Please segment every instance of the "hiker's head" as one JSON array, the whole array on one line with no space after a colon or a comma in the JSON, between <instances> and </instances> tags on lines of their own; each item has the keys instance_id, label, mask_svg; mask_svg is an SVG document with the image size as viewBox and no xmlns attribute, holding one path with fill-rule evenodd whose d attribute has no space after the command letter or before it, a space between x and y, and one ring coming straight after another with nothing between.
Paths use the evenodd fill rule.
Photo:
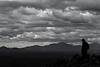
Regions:
<instances>
[{"instance_id":1,"label":"hiker's head","mask_svg":"<svg viewBox=\"0 0 100 67\"><path fill-rule=\"evenodd\" d=\"M83 41L85 41L84 37L82 40Z\"/></svg>"}]
</instances>

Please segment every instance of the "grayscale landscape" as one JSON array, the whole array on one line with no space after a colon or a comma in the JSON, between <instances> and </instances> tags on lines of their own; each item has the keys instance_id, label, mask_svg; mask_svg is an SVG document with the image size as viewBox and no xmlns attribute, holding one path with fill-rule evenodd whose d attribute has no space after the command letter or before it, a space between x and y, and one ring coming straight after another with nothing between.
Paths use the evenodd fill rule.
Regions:
<instances>
[{"instance_id":1,"label":"grayscale landscape","mask_svg":"<svg viewBox=\"0 0 100 67\"><path fill-rule=\"evenodd\" d=\"M41 60L40 62L45 59L56 59L53 61L54 63L57 58L67 57L68 59L68 57L72 58L75 54L76 59L80 58L81 56L81 51L82 43L81 39L83 38L88 42L90 47L89 52L90 58L87 60L91 60L92 56L96 58L99 58L96 56L100 55L100 31L100 0L0 0L0 56L1 58L0 59L5 58L5 61L6 61L6 58L9 62L9 58L7 57L10 57L12 61L15 60L16 57L16 62L17 64L19 60L20 61L19 65L25 60L22 59L24 55L25 56L24 58L29 61L31 58L30 64L34 62L33 60L37 57L36 61ZM96 65L100 66L100 56L97 64ZM11 66L9 64L11 63L5 62L7 67ZM72 67L68 62L69 66L66 67ZM46 67L41 65L38 67ZM82 67L77 65L74 67ZM57 67L55 66L48 66L51 67ZM45 60L44 63L45 65L45 62L48 60ZM28 66L26 67L30 67L32 66ZM65 67L67 66L63 66L61 67ZM88 62L91 64L93 63ZM0 64L1 66L2 67L2 64ZM83 60L83 61L87 62L84 60ZM26 62L25 62L25 63L29 64ZM80 63L79 63L80 65L82 64ZM62 64L63 65L66 63Z\"/></svg>"}]
</instances>

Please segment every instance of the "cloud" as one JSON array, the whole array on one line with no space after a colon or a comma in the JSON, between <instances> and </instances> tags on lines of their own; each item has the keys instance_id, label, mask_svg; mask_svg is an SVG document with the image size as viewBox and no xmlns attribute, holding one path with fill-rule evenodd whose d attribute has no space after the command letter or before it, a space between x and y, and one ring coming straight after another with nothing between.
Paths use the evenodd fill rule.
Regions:
<instances>
[{"instance_id":1,"label":"cloud","mask_svg":"<svg viewBox=\"0 0 100 67\"><path fill-rule=\"evenodd\" d=\"M82 11L82 10L74 8L75 7L66 7L64 10L60 9L53 9L55 8L51 9L50 8L44 9L39 9L32 7L20 7L18 8L8 12L8 14L0 14L0 27L3 29L0 29L0 35L1 39L3 38L7 38L11 40L15 39L19 39L21 42L21 40L28 41L30 40L33 41L33 39L39 38L39 41L42 41L42 39L46 40L47 39L49 41L53 41L50 39L54 39L54 41L64 40L68 40L68 42L72 40L78 39L82 37L89 37L89 38L93 36L93 38L97 36L100 36L98 31L97 28L98 27L99 27L100 23L99 24L100 19L99 21L99 15L93 14L91 11L87 10ZM59 25L58 27L46 27L49 25L55 25L55 26ZM93 31L93 29L97 31L92 32L90 31ZM75 30L77 29L80 29L80 31ZM65 25L61 27L59 27L61 25ZM36 27L33 26L37 25L36 26ZM44 27L41 26L44 25ZM96 29L94 29L95 27ZM98 28L99 30L100 28ZM84 29L86 30L83 30Z\"/></svg>"},{"instance_id":2,"label":"cloud","mask_svg":"<svg viewBox=\"0 0 100 67\"><path fill-rule=\"evenodd\" d=\"M95 22L99 22L99 15L95 15L94 13L89 11L90 10L82 11L78 9L78 11L75 7L75 10L73 6L73 10L71 6L71 8L67 7L69 9L62 11L64 10L58 9L60 10L56 9L43 9L45 10L41 9L37 9L33 7L29 8L31 7L21 7L19 8L14 10L10 12L10 18L7 19L9 20L7 20L9 24L13 25L13 22L16 23L15 26L17 25L19 28L19 26L26 27L33 26L37 25L35 26L39 25L42 26L42 25L46 26L47 25L65 25L65 24L67 25L73 23L77 23L75 24L80 23L93 23L95 20Z\"/></svg>"},{"instance_id":3,"label":"cloud","mask_svg":"<svg viewBox=\"0 0 100 67\"><path fill-rule=\"evenodd\" d=\"M59 8L63 9L67 6L72 6L72 5L81 7L83 9L87 9L96 10L100 10L100 6L99 8L100 4L100 0L8 0L10 2L0 2L0 6L7 6L5 7L10 6L16 7L25 6L33 6L39 8L45 8L43 9L48 8ZM6 1L7 1L7 0L6 0Z\"/></svg>"},{"instance_id":4,"label":"cloud","mask_svg":"<svg viewBox=\"0 0 100 67\"><path fill-rule=\"evenodd\" d=\"M33 41L34 39L39 39L36 41L58 41L62 40L61 41L65 40L71 43L75 43L77 41L73 42L73 41L84 37L87 38L94 38L94 40L98 40L95 38L100 37L100 31L99 33L100 25L100 15L95 13L97 12L96 11L92 11L90 10L89 9L93 7L93 8L98 7L90 4L94 4L94 0L91 0L92 2L85 0L86 1L81 0L73 1L67 1L67 4L64 4L65 0L52 0L46 1L48 0L43 0L43 2L39 5L38 5L40 2L40 0L34 0L31 4L33 5L41 6L45 9L38 8L33 6L30 6L29 7L30 3L26 1L27 2L20 2L20 6L19 4L18 6L19 2L17 2L18 8L14 8L13 10L6 11L7 13L5 14L0 12L0 38L3 42L13 41L13 39L23 41L21 40L25 41L24 45L23 46L21 42L19 46L17 42L15 43L17 44L12 43L7 44L3 43L4 44L9 47L16 47L29 46L33 45L33 42L31 43L29 43L29 41ZM88 10L86 10L86 9L82 11L80 8L87 8ZM73 5L77 5L75 6L66 6L71 4ZM43 44L36 43L36 44L43 45ZM15 3L11 2L12 3L13 3L15 7ZM54 27L50 27L51 26L56 26ZM8 9L7 7L5 10ZM10 6L12 5L10 4L9 4ZM12 45L10 46L9 44L10 44ZM60 9L55 9L58 8ZM24 3L24 7L23 5ZM83 3L83 7L82 5ZM2 10L1 8L0 10ZM49 27L47 27L48 25ZM85 3L86 2L88 3ZM84 5L85 4L87 5ZM20 7L21 6L23 7Z\"/></svg>"},{"instance_id":5,"label":"cloud","mask_svg":"<svg viewBox=\"0 0 100 67\"><path fill-rule=\"evenodd\" d=\"M72 22L83 23L85 22L86 23L90 22L91 20L94 16L93 14L88 11L84 11L84 12L77 10L73 8L72 10L72 8L68 10L63 11L61 10L56 9L52 9L38 10L40 9L25 7L27 8L23 7L21 7L13 11L12 12L12 16L18 19L23 23L27 23L25 24L32 23L36 23L34 22L39 23L41 23L43 22L40 22L40 20L44 22L43 23L48 23L50 23L47 21L58 21L64 23L70 23L68 21ZM69 8L68 6L67 8ZM66 21L68 22L65 22Z\"/></svg>"},{"instance_id":6,"label":"cloud","mask_svg":"<svg viewBox=\"0 0 100 67\"><path fill-rule=\"evenodd\" d=\"M65 1L70 2L75 0L4 0L6 1L1 1L0 4L0 6L5 7L3 6L8 7L13 7L14 8L22 6L28 6L40 8L44 9L45 8L64 8L68 5L64 4Z\"/></svg>"},{"instance_id":7,"label":"cloud","mask_svg":"<svg viewBox=\"0 0 100 67\"><path fill-rule=\"evenodd\" d=\"M81 7L83 9L98 10L100 10L100 6L99 8L100 4L100 0L77 0L77 1L70 4Z\"/></svg>"},{"instance_id":8,"label":"cloud","mask_svg":"<svg viewBox=\"0 0 100 67\"><path fill-rule=\"evenodd\" d=\"M48 45L56 42L36 42L32 43L34 42L21 41L18 42L18 41L14 42L6 42L8 43L4 42L0 42L0 47L4 46L8 48L24 48L30 46L28 47L33 46L37 45L42 46Z\"/></svg>"}]
</instances>

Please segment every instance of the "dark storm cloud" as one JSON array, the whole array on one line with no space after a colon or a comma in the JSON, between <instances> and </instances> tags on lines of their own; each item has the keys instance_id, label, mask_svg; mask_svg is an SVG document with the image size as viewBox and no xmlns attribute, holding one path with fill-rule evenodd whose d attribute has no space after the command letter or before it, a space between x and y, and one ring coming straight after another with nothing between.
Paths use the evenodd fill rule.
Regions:
<instances>
[{"instance_id":1,"label":"dark storm cloud","mask_svg":"<svg viewBox=\"0 0 100 67\"><path fill-rule=\"evenodd\" d=\"M42 9L47 8L65 8L66 6L67 5L63 3L66 1L71 2L72 1L76 1L74 0L3 0L5 1L1 1L0 4L1 7L11 7L15 8L16 6L16 8L20 6L29 6L39 8L44 8Z\"/></svg>"},{"instance_id":2,"label":"dark storm cloud","mask_svg":"<svg viewBox=\"0 0 100 67\"><path fill-rule=\"evenodd\" d=\"M73 5L81 7L83 9L87 9L96 10L100 10L100 6L99 8L100 4L100 0L78 0L69 4L72 5ZM66 4L68 4L67 1Z\"/></svg>"},{"instance_id":3,"label":"dark storm cloud","mask_svg":"<svg viewBox=\"0 0 100 67\"><path fill-rule=\"evenodd\" d=\"M0 4L1 7L5 7L3 6L7 7L11 7L11 6L15 8L16 7L25 6L29 6L39 8L44 8L42 9L49 8L64 8L68 6L69 4L70 6L73 5L78 6L84 9L98 10L100 10L100 6L99 8L100 4L100 0L4 0L6 1L1 1Z\"/></svg>"}]
</instances>

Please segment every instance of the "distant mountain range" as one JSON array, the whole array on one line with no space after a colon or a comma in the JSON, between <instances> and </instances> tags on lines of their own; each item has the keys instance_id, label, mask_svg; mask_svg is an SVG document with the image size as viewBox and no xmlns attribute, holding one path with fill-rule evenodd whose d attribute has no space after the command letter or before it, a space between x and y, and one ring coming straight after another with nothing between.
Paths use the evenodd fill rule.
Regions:
<instances>
[{"instance_id":1,"label":"distant mountain range","mask_svg":"<svg viewBox=\"0 0 100 67\"><path fill-rule=\"evenodd\" d=\"M4 46L3 45L0 49L0 53L4 52L3 53L9 52L7 53L16 52L23 52L21 53L26 52L26 53L29 52L33 52L31 53L38 52L36 53L41 52L41 53L44 52L42 53L56 52L65 52L66 54L69 53L73 53L71 54L76 53L80 53L81 51L81 45L76 45L76 46L69 44L67 44L63 42L58 42L60 43L54 43L49 45L43 46L39 46L37 45L23 48L8 48ZM90 48L89 52L92 53L92 52L97 53L99 53L99 49L100 45L96 43L92 43L94 44L90 44Z\"/></svg>"},{"instance_id":2,"label":"distant mountain range","mask_svg":"<svg viewBox=\"0 0 100 67\"><path fill-rule=\"evenodd\" d=\"M70 56L68 57L75 55L76 54L80 54L80 52L81 46L74 46L69 44L63 43L65 42L61 42L59 43L55 43L45 46L36 46L38 45L23 48L8 48L4 46L0 48L0 57L4 56L5 58L5 56L8 57L8 56L13 57L24 57L22 56L29 57L54 57L58 56L56 57L63 56Z\"/></svg>"},{"instance_id":3,"label":"distant mountain range","mask_svg":"<svg viewBox=\"0 0 100 67\"><path fill-rule=\"evenodd\" d=\"M36 58L35 57L37 58L42 57L40 58L45 57L43 58L48 57L55 57L66 56L70 57L79 54L77 55L81 55L81 46L80 45L74 46L70 44L67 44L63 42L58 42L60 43L54 43L49 45L43 46L38 46L38 45L22 48L8 48L4 46L3 45L0 49L0 57L29 57L34 58L32 57ZM100 54L99 50L100 52L99 46L100 48L100 45L96 43L92 43L94 44L90 44L90 48L89 52L88 50L89 54L93 54L100 55Z\"/></svg>"}]
</instances>

